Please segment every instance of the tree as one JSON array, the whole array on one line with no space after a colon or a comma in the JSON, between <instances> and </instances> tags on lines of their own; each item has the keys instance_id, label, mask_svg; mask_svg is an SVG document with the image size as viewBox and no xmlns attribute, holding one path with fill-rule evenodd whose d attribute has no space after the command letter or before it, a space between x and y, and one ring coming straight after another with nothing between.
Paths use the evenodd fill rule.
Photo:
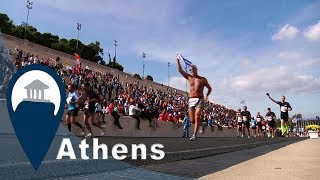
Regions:
<instances>
[{"instance_id":1,"label":"tree","mask_svg":"<svg viewBox=\"0 0 320 180\"><path fill-rule=\"evenodd\" d=\"M16 27L12 29L11 35L12 35L19 38L24 38L24 26L16 26Z\"/></svg>"},{"instance_id":2,"label":"tree","mask_svg":"<svg viewBox=\"0 0 320 180\"><path fill-rule=\"evenodd\" d=\"M5 14L0 13L0 28L3 33L11 34L13 29L14 29L14 26L12 20L10 20L10 18Z\"/></svg>"},{"instance_id":3,"label":"tree","mask_svg":"<svg viewBox=\"0 0 320 180\"><path fill-rule=\"evenodd\" d=\"M302 119L302 115L300 114L296 114L291 117L294 119Z\"/></svg>"},{"instance_id":4,"label":"tree","mask_svg":"<svg viewBox=\"0 0 320 180\"><path fill-rule=\"evenodd\" d=\"M147 75L145 79L150 80L148 81L153 81L153 77L149 75Z\"/></svg>"},{"instance_id":5,"label":"tree","mask_svg":"<svg viewBox=\"0 0 320 180\"><path fill-rule=\"evenodd\" d=\"M112 62L106 65L108 66L108 67L120 70L121 71L125 70L124 69L123 66L119 64L116 62Z\"/></svg>"}]
</instances>

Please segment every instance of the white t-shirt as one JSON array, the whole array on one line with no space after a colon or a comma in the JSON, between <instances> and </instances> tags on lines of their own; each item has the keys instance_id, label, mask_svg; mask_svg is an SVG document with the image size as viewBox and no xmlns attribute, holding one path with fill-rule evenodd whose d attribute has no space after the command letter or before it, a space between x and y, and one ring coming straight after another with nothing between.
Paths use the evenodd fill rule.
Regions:
<instances>
[{"instance_id":1,"label":"white t-shirt","mask_svg":"<svg viewBox=\"0 0 320 180\"><path fill-rule=\"evenodd\" d=\"M129 116L135 115L135 106L134 105L130 105L129 108Z\"/></svg>"}]
</instances>

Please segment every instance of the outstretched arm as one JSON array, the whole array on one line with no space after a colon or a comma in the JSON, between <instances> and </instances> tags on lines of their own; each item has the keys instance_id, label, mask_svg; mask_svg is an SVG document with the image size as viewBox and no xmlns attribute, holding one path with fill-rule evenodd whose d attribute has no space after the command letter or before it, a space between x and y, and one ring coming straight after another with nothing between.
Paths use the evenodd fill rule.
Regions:
<instances>
[{"instance_id":1,"label":"outstretched arm","mask_svg":"<svg viewBox=\"0 0 320 180\"><path fill-rule=\"evenodd\" d=\"M277 104L278 102L272 98L270 97L272 96L268 95L269 99L272 101Z\"/></svg>"},{"instance_id":2,"label":"outstretched arm","mask_svg":"<svg viewBox=\"0 0 320 180\"><path fill-rule=\"evenodd\" d=\"M184 71L180 63L180 60L177 56L176 61L177 59L178 70L182 76L186 79L188 79L188 78L190 75Z\"/></svg>"},{"instance_id":3,"label":"outstretched arm","mask_svg":"<svg viewBox=\"0 0 320 180\"><path fill-rule=\"evenodd\" d=\"M208 82L206 78L205 79L205 85L208 89L208 91L206 95L206 100L208 100L208 97L211 93L212 92L212 88Z\"/></svg>"}]
</instances>

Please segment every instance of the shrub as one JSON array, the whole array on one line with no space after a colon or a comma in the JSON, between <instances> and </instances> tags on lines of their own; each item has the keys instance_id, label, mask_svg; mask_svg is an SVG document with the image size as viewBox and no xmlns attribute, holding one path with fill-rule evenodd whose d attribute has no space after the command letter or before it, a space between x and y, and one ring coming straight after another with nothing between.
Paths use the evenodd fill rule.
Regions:
<instances>
[{"instance_id":1,"label":"shrub","mask_svg":"<svg viewBox=\"0 0 320 180\"><path fill-rule=\"evenodd\" d=\"M307 130L318 131L320 128L320 126L318 125L309 125L304 128Z\"/></svg>"}]
</instances>

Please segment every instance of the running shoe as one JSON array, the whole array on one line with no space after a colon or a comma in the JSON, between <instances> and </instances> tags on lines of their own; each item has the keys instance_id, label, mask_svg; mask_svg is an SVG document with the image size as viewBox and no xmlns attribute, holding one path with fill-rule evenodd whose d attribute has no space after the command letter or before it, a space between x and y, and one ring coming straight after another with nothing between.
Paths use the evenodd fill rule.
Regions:
<instances>
[{"instance_id":1,"label":"running shoe","mask_svg":"<svg viewBox=\"0 0 320 180\"><path fill-rule=\"evenodd\" d=\"M103 136L105 135L103 134L105 134L103 130L100 130L100 135Z\"/></svg>"},{"instance_id":2,"label":"running shoe","mask_svg":"<svg viewBox=\"0 0 320 180\"><path fill-rule=\"evenodd\" d=\"M85 138L91 138L92 136L92 134L90 133L86 135Z\"/></svg>"},{"instance_id":3,"label":"running shoe","mask_svg":"<svg viewBox=\"0 0 320 180\"><path fill-rule=\"evenodd\" d=\"M194 136L193 135L190 139L190 141L195 141L196 137Z\"/></svg>"}]
</instances>

